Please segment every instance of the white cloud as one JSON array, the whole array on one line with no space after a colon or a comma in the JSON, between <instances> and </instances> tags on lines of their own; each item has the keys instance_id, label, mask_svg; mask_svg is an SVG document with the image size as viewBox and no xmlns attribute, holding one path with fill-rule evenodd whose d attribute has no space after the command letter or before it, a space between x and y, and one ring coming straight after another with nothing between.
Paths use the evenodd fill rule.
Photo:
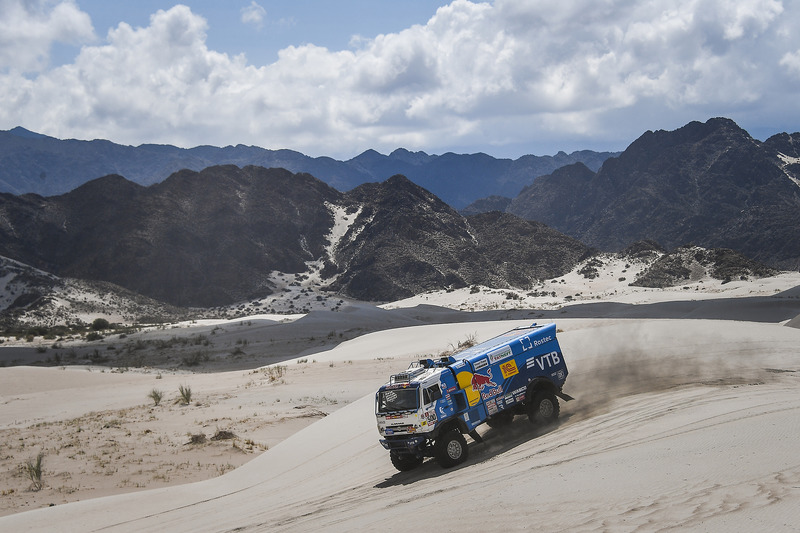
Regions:
<instances>
[{"instance_id":1,"label":"white cloud","mask_svg":"<svg viewBox=\"0 0 800 533\"><path fill-rule=\"evenodd\" d=\"M799 78L800 78L800 50L793 52L788 52L784 54L779 63L779 64L787 69L791 73Z\"/></svg>"},{"instance_id":2,"label":"white cloud","mask_svg":"<svg viewBox=\"0 0 800 533\"><path fill-rule=\"evenodd\" d=\"M624 147L645 129L668 128L717 115L731 116L746 128L748 118L798 122L800 115L792 87L783 82L787 73L800 74L800 34L794 30L800 22L800 6L771 0L654 0L646 3L633 0L497 0L492 4L455 0L426 22L397 33L354 39L352 50L334 51L311 44L282 49L276 62L261 66L248 65L242 55L233 57L207 49L208 22L183 5L153 14L147 28L133 28L123 23L109 33L103 46L85 46L73 64L42 72L30 80L15 72L0 74L0 128L18 125L60 137L105 138L127 143L162 142L181 145L249 143L272 148L288 147L312 154L351 156L369 147L387 152L399 146L439 153L451 149L481 149L492 153L506 145L531 153L551 153L556 149Z\"/></svg>"},{"instance_id":3,"label":"white cloud","mask_svg":"<svg viewBox=\"0 0 800 533\"><path fill-rule=\"evenodd\" d=\"M75 5L74 1L66 0L58 2L46 0L0 0L0 70L11 70L27 72L39 71L47 65L51 46L56 42L79 44L90 42L95 38L90 18Z\"/></svg>"},{"instance_id":4,"label":"white cloud","mask_svg":"<svg viewBox=\"0 0 800 533\"><path fill-rule=\"evenodd\" d=\"M251 24L260 29L263 27L264 21L267 14L266 10L255 1L251 1L250 5L241 9L241 21L246 24Z\"/></svg>"}]
</instances>

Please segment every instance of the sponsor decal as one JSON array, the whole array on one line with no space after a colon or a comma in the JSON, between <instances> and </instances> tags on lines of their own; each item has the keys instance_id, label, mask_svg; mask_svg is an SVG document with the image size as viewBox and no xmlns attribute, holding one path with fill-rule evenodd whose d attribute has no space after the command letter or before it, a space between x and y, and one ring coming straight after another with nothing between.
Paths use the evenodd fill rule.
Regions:
<instances>
[{"instance_id":1,"label":"sponsor decal","mask_svg":"<svg viewBox=\"0 0 800 533\"><path fill-rule=\"evenodd\" d=\"M481 392L481 397L485 400L487 400L496 396L497 396L503 392L502 387L498 387L490 389Z\"/></svg>"},{"instance_id":2,"label":"sponsor decal","mask_svg":"<svg viewBox=\"0 0 800 533\"><path fill-rule=\"evenodd\" d=\"M435 412L433 411L429 411L424 413L424 419L428 421L429 423L434 424L437 420L437 416ZM424 421L423 424L424 426Z\"/></svg>"},{"instance_id":3,"label":"sponsor decal","mask_svg":"<svg viewBox=\"0 0 800 533\"><path fill-rule=\"evenodd\" d=\"M505 345L487 354L488 358L491 363L496 363L511 356L512 352L511 346Z\"/></svg>"},{"instance_id":4,"label":"sponsor decal","mask_svg":"<svg viewBox=\"0 0 800 533\"><path fill-rule=\"evenodd\" d=\"M500 365L501 372L505 380L519 373L515 360L512 359Z\"/></svg>"},{"instance_id":5,"label":"sponsor decal","mask_svg":"<svg viewBox=\"0 0 800 533\"><path fill-rule=\"evenodd\" d=\"M534 340L533 344L535 348L536 347L537 347L553 340L552 336L548 336L541 339Z\"/></svg>"},{"instance_id":6,"label":"sponsor decal","mask_svg":"<svg viewBox=\"0 0 800 533\"><path fill-rule=\"evenodd\" d=\"M397 398L397 393L396 393L392 391L387 391L384 396L387 401L392 402L396 400Z\"/></svg>"},{"instance_id":7,"label":"sponsor decal","mask_svg":"<svg viewBox=\"0 0 800 533\"><path fill-rule=\"evenodd\" d=\"M558 365L561 361L559 353L554 351L543 355L532 357L525 362L528 369L534 368L538 367L540 371Z\"/></svg>"},{"instance_id":8,"label":"sponsor decal","mask_svg":"<svg viewBox=\"0 0 800 533\"><path fill-rule=\"evenodd\" d=\"M475 406L480 400L480 391L473 388L473 383L474 375L469 372L463 371L458 373L456 377L460 387L463 389L466 395L469 406Z\"/></svg>"},{"instance_id":9,"label":"sponsor decal","mask_svg":"<svg viewBox=\"0 0 800 533\"><path fill-rule=\"evenodd\" d=\"M471 383L473 390L478 391L482 391L486 387L496 387L497 385L493 380L492 372L491 368L489 368L486 375L477 373L473 375Z\"/></svg>"},{"instance_id":10,"label":"sponsor decal","mask_svg":"<svg viewBox=\"0 0 800 533\"><path fill-rule=\"evenodd\" d=\"M474 369L477 371L482 369L488 366L489 364L488 360L486 359L480 359L474 363Z\"/></svg>"},{"instance_id":11,"label":"sponsor decal","mask_svg":"<svg viewBox=\"0 0 800 533\"><path fill-rule=\"evenodd\" d=\"M486 402L487 411L489 415L493 415L498 412L498 407L495 401L491 400Z\"/></svg>"}]
</instances>

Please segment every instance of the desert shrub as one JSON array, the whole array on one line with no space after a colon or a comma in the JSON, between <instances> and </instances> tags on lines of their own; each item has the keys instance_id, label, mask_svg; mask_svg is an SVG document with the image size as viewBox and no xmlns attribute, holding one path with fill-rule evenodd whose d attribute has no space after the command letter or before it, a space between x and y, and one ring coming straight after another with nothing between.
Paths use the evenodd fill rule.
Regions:
<instances>
[{"instance_id":1,"label":"desert shrub","mask_svg":"<svg viewBox=\"0 0 800 533\"><path fill-rule=\"evenodd\" d=\"M210 360L210 356L208 353L200 351L195 351L188 355L183 357L182 361L185 366L196 366L202 363Z\"/></svg>"},{"instance_id":2,"label":"desert shrub","mask_svg":"<svg viewBox=\"0 0 800 533\"><path fill-rule=\"evenodd\" d=\"M474 346L477 342L477 333L468 334L463 341L459 341L457 346L459 350L465 349Z\"/></svg>"},{"instance_id":3,"label":"desert shrub","mask_svg":"<svg viewBox=\"0 0 800 533\"><path fill-rule=\"evenodd\" d=\"M148 397L152 399L154 403L155 406L158 406L163 396L163 392L155 388L151 390L151 391L148 395Z\"/></svg>"},{"instance_id":4,"label":"desert shrub","mask_svg":"<svg viewBox=\"0 0 800 533\"><path fill-rule=\"evenodd\" d=\"M282 378L286 374L287 367L282 365L277 365L275 366L271 366L267 368L266 372L269 378L270 382L275 382Z\"/></svg>"},{"instance_id":5,"label":"desert shrub","mask_svg":"<svg viewBox=\"0 0 800 533\"><path fill-rule=\"evenodd\" d=\"M42 479L43 467L43 460L44 454L40 452L35 459L30 459L23 465L23 469L31 481L31 491L38 491L42 489L43 485Z\"/></svg>"},{"instance_id":6,"label":"desert shrub","mask_svg":"<svg viewBox=\"0 0 800 533\"><path fill-rule=\"evenodd\" d=\"M101 318L96 318L91 325L91 329L95 331L105 330L110 328L110 324L107 319Z\"/></svg>"},{"instance_id":7,"label":"desert shrub","mask_svg":"<svg viewBox=\"0 0 800 533\"><path fill-rule=\"evenodd\" d=\"M96 348L89 356L89 358L93 364L101 364L105 363L109 361L108 357L101 354Z\"/></svg>"},{"instance_id":8,"label":"desert shrub","mask_svg":"<svg viewBox=\"0 0 800 533\"><path fill-rule=\"evenodd\" d=\"M191 341L194 345L210 346L210 342L206 335L199 334L192 338Z\"/></svg>"},{"instance_id":9,"label":"desert shrub","mask_svg":"<svg viewBox=\"0 0 800 533\"><path fill-rule=\"evenodd\" d=\"M190 386L179 385L180 403L181 401L184 405L188 405L191 403L192 393Z\"/></svg>"},{"instance_id":10,"label":"desert shrub","mask_svg":"<svg viewBox=\"0 0 800 533\"><path fill-rule=\"evenodd\" d=\"M190 440L187 444L192 444L196 445L199 444L203 444L206 442L207 438L204 434L200 433L202 434L189 434Z\"/></svg>"},{"instance_id":11,"label":"desert shrub","mask_svg":"<svg viewBox=\"0 0 800 533\"><path fill-rule=\"evenodd\" d=\"M211 439L212 441L227 440L235 439L236 435L232 431L226 430L217 430L215 434Z\"/></svg>"}]
</instances>

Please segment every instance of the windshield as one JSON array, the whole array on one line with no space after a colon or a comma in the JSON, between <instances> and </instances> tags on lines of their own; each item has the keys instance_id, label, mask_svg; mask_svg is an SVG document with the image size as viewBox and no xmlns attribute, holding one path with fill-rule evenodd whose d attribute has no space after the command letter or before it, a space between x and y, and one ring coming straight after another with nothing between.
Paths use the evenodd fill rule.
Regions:
<instances>
[{"instance_id":1,"label":"windshield","mask_svg":"<svg viewBox=\"0 0 800 533\"><path fill-rule=\"evenodd\" d=\"M403 389L381 391L378 395L378 406L377 404L378 413L382 413L398 411L416 410L418 407L418 388L405 388Z\"/></svg>"}]
</instances>

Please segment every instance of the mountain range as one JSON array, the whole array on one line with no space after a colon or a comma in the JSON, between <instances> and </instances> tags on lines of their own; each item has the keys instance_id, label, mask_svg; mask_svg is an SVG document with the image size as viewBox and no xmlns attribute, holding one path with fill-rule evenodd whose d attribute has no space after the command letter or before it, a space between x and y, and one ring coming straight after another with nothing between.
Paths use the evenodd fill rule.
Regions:
<instances>
[{"instance_id":1,"label":"mountain range","mask_svg":"<svg viewBox=\"0 0 800 533\"><path fill-rule=\"evenodd\" d=\"M33 193L48 196L66 193L93 179L113 174L121 175L138 184L146 186L161 182L174 173L185 169L198 171L211 166L229 165L287 169L295 173L309 173L343 193L363 183L383 181L393 175L401 174L435 194L451 206L460 208L482 197L492 195L515 196L538 176L550 173L562 166L579 162L596 171L608 157L618 154L610 152L578 151L568 154L560 152L553 156L526 155L516 159L498 159L482 153L430 155L426 153L397 149L387 156L370 149L345 162L328 157L312 157L288 149L274 150L242 145L220 147L202 146L186 149L168 145L144 144L136 147L121 145L105 140L62 140L18 128L0 132L0 191L15 194Z\"/></svg>"},{"instance_id":2,"label":"mountain range","mask_svg":"<svg viewBox=\"0 0 800 533\"><path fill-rule=\"evenodd\" d=\"M543 280L558 278L583 263L581 274L591 276L592 257L600 251L657 253L668 257L632 283L654 286L675 285L703 267L722 279L767 275L774 272L763 265L795 270L800 264L800 134L781 134L759 143L728 119L712 119L705 123L694 122L672 132L647 132L617 157L608 158L596 173L579 162L538 178L516 198L491 197L460 212L427 189L399 174L382 182L362 184L344 192L311 175L278 168L225 165L176 172L163 181L145 186L115 174L94 179L64 194L51 196L0 194L0 255L53 276L109 283L171 306L207 308L262 298L295 285L367 301L393 301L426 291L478 286L532 290ZM25 308L38 297L6 282L8 308ZM669 255L660 247L681 249ZM694 246L734 250L709 251Z\"/></svg>"},{"instance_id":3,"label":"mountain range","mask_svg":"<svg viewBox=\"0 0 800 533\"><path fill-rule=\"evenodd\" d=\"M543 224L497 213L465 217L431 193L399 175L377 184L364 184L344 194L308 174L294 174L286 170L229 166L210 167L200 172L182 170L163 182L145 188L119 176L101 177L59 197L0 194L0 255L62 277L108 281L143 295L178 306L212 307L269 295L276 288L270 274L277 272L319 276L332 289L354 298L368 300L394 300L432 289L480 284L489 286L528 285L538 278L552 277L569 271L589 248Z\"/></svg>"},{"instance_id":4,"label":"mountain range","mask_svg":"<svg viewBox=\"0 0 800 533\"><path fill-rule=\"evenodd\" d=\"M704 123L693 122L674 131L647 131L617 157L609 158L596 173L580 163L562 167L549 175L540 177L509 202L506 211L526 219L534 219L601 250L618 251L636 241L651 239L668 249L687 244L696 244L708 248L730 248L776 268L796 270L800 267L800 133L776 135L760 143L729 119L715 118ZM480 211L479 202L467 208L465 212Z\"/></svg>"}]
</instances>

